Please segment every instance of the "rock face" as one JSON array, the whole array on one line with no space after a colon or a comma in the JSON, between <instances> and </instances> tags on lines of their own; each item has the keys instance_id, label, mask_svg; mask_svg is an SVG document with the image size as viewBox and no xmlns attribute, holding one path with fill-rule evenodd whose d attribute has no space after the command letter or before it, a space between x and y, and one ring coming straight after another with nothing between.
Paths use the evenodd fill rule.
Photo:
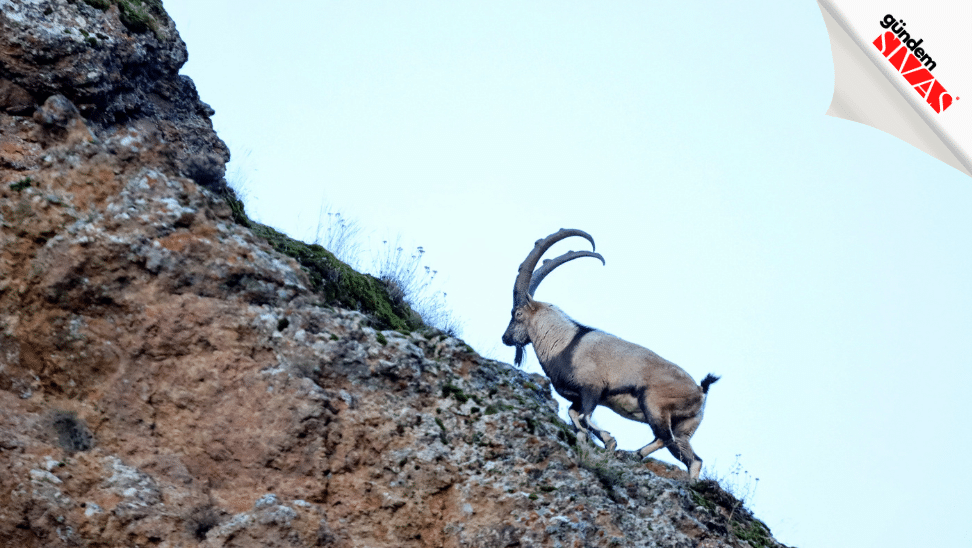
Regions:
<instances>
[{"instance_id":1,"label":"rock face","mask_svg":"<svg viewBox=\"0 0 972 548\"><path fill-rule=\"evenodd\" d=\"M778 546L764 526L712 481L689 485L682 470L607 454L579 440L558 417L547 380L480 357L461 341L431 329L377 331L370 315L328 306L305 271L243 225L222 194L227 149L211 129L209 107L200 102L191 81L177 73L187 54L172 23L155 0L0 0L0 546L101 546L415 546Z\"/></svg>"},{"instance_id":2,"label":"rock face","mask_svg":"<svg viewBox=\"0 0 972 548\"><path fill-rule=\"evenodd\" d=\"M209 118L214 111L199 99L194 85L188 77L178 75L178 71L188 58L186 47L158 0L0 0L0 110L15 115L29 114L52 95L61 94L78 108L92 129L103 130L141 120L150 121L161 139L170 144L166 151L178 172L206 185L220 184L229 155L228 147L214 134Z\"/></svg>"}]
</instances>

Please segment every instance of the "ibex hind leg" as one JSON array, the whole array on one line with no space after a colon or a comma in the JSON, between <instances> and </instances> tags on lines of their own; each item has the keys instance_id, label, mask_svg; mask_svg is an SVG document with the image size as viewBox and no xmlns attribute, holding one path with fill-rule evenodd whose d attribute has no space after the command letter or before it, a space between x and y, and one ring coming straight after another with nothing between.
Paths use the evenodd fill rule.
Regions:
<instances>
[{"instance_id":1,"label":"ibex hind leg","mask_svg":"<svg viewBox=\"0 0 972 548\"><path fill-rule=\"evenodd\" d=\"M643 413L655 436L655 440L638 451L639 455L643 458L663 447L668 448L672 455L686 466L691 479L698 478L701 468L701 459L694 453L689 442L689 438L698 426L701 417L693 417L687 420L679 420L672 417L671 413L665 411L652 403L646 393L639 400L639 404Z\"/></svg>"},{"instance_id":2,"label":"ibex hind leg","mask_svg":"<svg viewBox=\"0 0 972 548\"><path fill-rule=\"evenodd\" d=\"M688 418L673 418L672 430L674 437L679 438L690 439L694 434L701 422L702 418L702 413L700 412Z\"/></svg>"},{"instance_id":3,"label":"ibex hind leg","mask_svg":"<svg viewBox=\"0 0 972 548\"><path fill-rule=\"evenodd\" d=\"M671 431L667 421L661 420L663 414L661 410L657 409L652 410L647 399L647 394L643 392L639 398L639 406L645 418L645 422L650 426L656 438L651 442L637 451L638 455L643 459L648 457L651 454L667 445L671 438Z\"/></svg>"},{"instance_id":4,"label":"ibex hind leg","mask_svg":"<svg viewBox=\"0 0 972 548\"><path fill-rule=\"evenodd\" d=\"M702 465L702 459L693 451L689 441L701 422L702 416L701 412L686 419L676 420L673 425L673 435L676 443L682 456L674 455L686 465L691 479L696 479L699 477Z\"/></svg>"},{"instance_id":5,"label":"ibex hind leg","mask_svg":"<svg viewBox=\"0 0 972 548\"><path fill-rule=\"evenodd\" d=\"M659 438L656 437L652 442L637 451L638 455L643 459L648 457L651 454L665 446L665 442Z\"/></svg>"},{"instance_id":6,"label":"ibex hind leg","mask_svg":"<svg viewBox=\"0 0 972 548\"><path fill-rule=\"evenodd\" d=\"M686 466L690 479L694 480L699 478L702 464L702 459L694 452L688 439L675 437L671 441L665 445L674 457L680 461Z\"/></svg>"}]
</instances>

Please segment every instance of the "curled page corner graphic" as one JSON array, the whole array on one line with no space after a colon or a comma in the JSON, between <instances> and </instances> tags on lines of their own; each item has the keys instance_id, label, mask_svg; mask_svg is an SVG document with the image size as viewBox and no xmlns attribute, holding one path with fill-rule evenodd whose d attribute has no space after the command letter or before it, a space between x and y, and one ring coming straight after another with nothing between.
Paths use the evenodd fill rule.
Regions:
<instances>
[{"instance_id":1,"label":"curled page corner graphic","mask_svg":"<svg viewBox=\"0 0 972 548\"><path fill-rule=\"evenodd\" d=\"M948 40L928 40L929 51L934 44L937 59L962 66L945 70L920 47L928 37L933 37L949 21L938 21L938 26L930 24L931 18L921 19L923 14L947 15L948 9L928 10L924 3L919 14L916 2L891 2L894 6L872 2L844 2L846 7L833 0L817 0L830 38L835 73L834 94L827 115L865 124L895 136L972 177L972 159L968 154L972 124L972 89L967 85L972 81L956 69L965 69L972 60L965 52L952 52ZM906 18L924 25L923 30L928 34L908 33ZM967 104L960 100L963 91L970 95ZM941 82L945 77L950 90L959 90L953 94ZM889 7L897 9L898 13L888 12Z\"/></svg>"}]
</instances>

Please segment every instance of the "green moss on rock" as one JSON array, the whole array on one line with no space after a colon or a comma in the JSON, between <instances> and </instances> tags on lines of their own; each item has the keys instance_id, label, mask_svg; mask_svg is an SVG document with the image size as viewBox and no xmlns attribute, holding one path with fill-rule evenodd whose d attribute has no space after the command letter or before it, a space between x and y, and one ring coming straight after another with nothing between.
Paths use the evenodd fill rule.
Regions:
<instances>
[{"instance_id":1,"label":"green moss on rock","mask_svg":"<svg viewBox=\"0 0 972 548\"><path fill-rule=\"evenodd\" d=\"M392 299L384 283L375 277L360 273L338 259L328 250L318 244L308 244L292 238L273 228L253 221L247 217L243 204L231 190L227 189L223 196L231 210L234 221L267 241L275 250L295 259L301 265L308 275L314 291L323 297L325 304L360 311L368 315L376 329L409 332L426 327L420 316L403 301Z\"/></svg>"},{"instance_id":2,"label":"green moss on rock","mask_svg":"<svg viewBox=\"0 0 972 548\"><path fill-rule=\"evenodd\" d=\"M463 404L470 399L469 398L462 389L451 384L446 383L442 388L442 397L449 397L450 395L456 399L460 404Z\"/></svg>"},{"instance_id":3,"label":"green moss on rock","mask_svg":"<svg viewBox=\"0 0 972 548\"><path fill-rule=\"evenodd\" d=\"M747 523L734 522L732 530L738 538L746 541L755 548L767 548L775 545L769 529L761 520L753 519Z\"/></svg>"},{"instance_id":4,"label":"green moss on rock","mask_svg":"<svg viewBox=\"0 0 972 548\"><path fill-rule=\"evenodd\" d=\"M159 26L161 21L166 23L169 19L160 0L83 0L87 4L102 11L107 11L113 4L118 6L120 19L127 29L135 33L141 33L151 30L160 40Z\"/></svg>"},{"instance_id":5,"label":"green moss on rock","mask_svg":"<svg viewBox=\"0 0 972 548\"><path fill-rule=\"evenodd\" d=\"M9 185L9 188L14 191L19 192L31 186L32 181L30 177L26 177L20 181Z\"/></svg>"},{"instance_id":6,"label":"green moss on rock","mask_svg":"<svg viewBox=\"0 0 972 548\"><path fill-rule=\"evenodd\" d=\"M420 318L404 303L397 304L393 302L384 284L375 277L360 273L338 259L322 246L298 241L268 226L249 221L251 230L266 240L274 249L297 260L308 273L314 290L323 296L327 303L349 309L359 310L373 317L377 329L417 329L423 325Z\"/></svg>"}]
</instances>

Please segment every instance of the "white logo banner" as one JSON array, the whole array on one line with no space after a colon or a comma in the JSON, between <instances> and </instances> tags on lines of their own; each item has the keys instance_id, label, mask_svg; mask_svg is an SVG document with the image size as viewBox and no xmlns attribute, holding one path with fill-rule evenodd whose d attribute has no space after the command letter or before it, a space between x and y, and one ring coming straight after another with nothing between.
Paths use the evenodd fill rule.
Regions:
<instances>
[{"instance_id":1,"label":"white logo banner","mask_svg":"<svg viewBox=\"0 0 972 548\"><path fill-rule=\"evenodd\" d=\"M972 3L949 0L902 1L818 0L829 34L834 62L835 80L833 100L826 114L875 127L897 137L972 177L972 49L963 22L972 19Z\"/></svg>"}]
</instances>

